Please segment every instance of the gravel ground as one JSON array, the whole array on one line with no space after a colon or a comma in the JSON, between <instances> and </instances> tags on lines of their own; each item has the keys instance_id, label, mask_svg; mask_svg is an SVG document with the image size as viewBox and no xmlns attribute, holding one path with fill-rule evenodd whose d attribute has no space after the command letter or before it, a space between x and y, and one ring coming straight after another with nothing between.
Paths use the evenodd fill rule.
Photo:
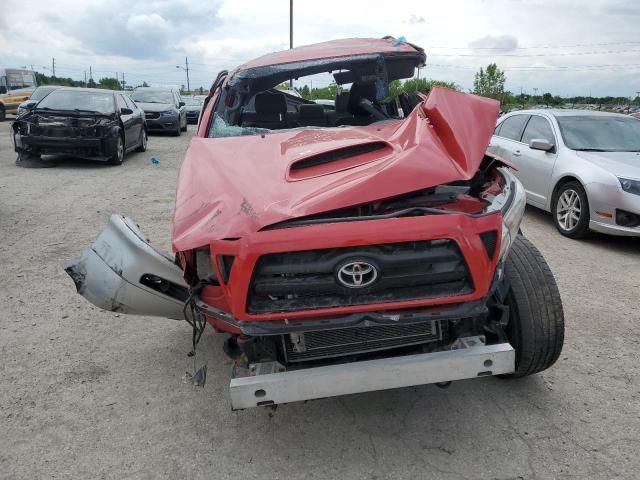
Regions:
<instances>
[{"instance_id":1,"label":"gravel ground","mask_svg":"<svg viewBox=\"0 0 640 480\"><path fill-rule=\"evenodd\" d=\"M522 231L542 250L557 278L564 302L567 325L565 348L557 365L540 375L515 381L488 378L457 382L446 390L425 386L280 406L273 415L266 409L231 412L228 395L230 363L221 351L223 336L206 330L200 349L210 368L206 388L196 390L182 382L183 373L193 365L187 358L191 332L186 324L169 320L116 315L96 309L75 293L74 285L60 267L61 262L77 255L93 241L113 212L132 216L157 245L168 248L177 167L193 130L179 138L152 136L148 152L131 154L121 168L65 158L53 169L24 169L15 167L8 122L0 124L0 258L3 274L0 278L0 478L59 478L289 478L374 479L425 478L454 479L639 478L640 469L640 391L638 371L640 264L639 240L595 236L580 243L563 238L555 230L548 215L528 208Z\"/></svg>"}]
</instances>

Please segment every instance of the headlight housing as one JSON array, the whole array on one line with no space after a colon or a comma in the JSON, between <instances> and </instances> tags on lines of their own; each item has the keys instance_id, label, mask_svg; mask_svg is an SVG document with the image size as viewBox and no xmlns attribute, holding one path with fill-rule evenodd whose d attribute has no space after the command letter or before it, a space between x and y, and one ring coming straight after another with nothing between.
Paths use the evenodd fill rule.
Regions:
<instances>
[{"instance_id":1,"label":"headlight housing","mask_svg":"<svg viewBox=\"0 0 640 480\"><path fill-rule=\"evenodd\" d=\"M161 112L161 117L174 117L176 116L176 112L173 110L169 110Z\"/></svg>"},{"instance_id":2,"label":"headlight housing","mask_svg":"<svg viewBox=\"0 0 640 480\"><path fill-rule=\"evenodd\" d=\"M501 245L499 259L502 260L508 252L519 231L526 205L526 194L524 188L517 178L506 168L501 168L500 171L503 175L505 179L504 193L506 194L507 199L502 209L503 220Z\"/></svg>"},{"instance_id":3,"label":"headlight housing","mask_svg":"<svg viewBox=\"0 0 640 480\"><path fill-rule=\"evenodd\" d=\"M201 282L219 284L213 264L211 257L210 249L207 247L198 249L195 251L196 273L198 278Z\"/></svg>"},{"instance_id":4,"label":"headlight housing","mask_svg":"<svg viewBox=\"0 0 640 480\"><path fill-rule=\"evenodd\" d=\"M640 180L629 179L622 177L618 177L622 190L626 192L631 194L640 195Z\"/></svg>"}]
</instances>

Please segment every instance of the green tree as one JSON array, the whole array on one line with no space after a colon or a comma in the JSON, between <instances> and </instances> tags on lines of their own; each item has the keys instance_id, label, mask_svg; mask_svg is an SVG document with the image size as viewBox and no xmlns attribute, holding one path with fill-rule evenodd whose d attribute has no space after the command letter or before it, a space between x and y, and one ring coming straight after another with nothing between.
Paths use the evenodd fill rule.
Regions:
<instances>
[{"instance_id":1,"label":"green tree","mask_svg":"<svg viewBox=\"0 0 640 480\"><path fill-rule=\"evenodd\" d=\"M98 81L97 88L116 90L120 90L121 89L121 85L117 78L107 77L106 78L102 78Z\"/></svg>"},{"instance_id":2,"label":"green tree","mask_svg":"<svg viewBox=\"0 0 640 480\"><path fill-rule=\"evenodd\" d=\"M549 105L553 104L553 96L551 93L547 92L542 95L542 101L543 101L545 105L549 106Z\"/></svg>"},{"instance_id":3,"label":"green tree","mask_svg":"<svg viewBox=\"0 0 640 480\"><path fill-rule=\"evenodd\" d=\"M506 79L503 71L500 70L495 63L487 65L486 70L481 67L479 71L475 74L473 93L482 96L492 98L497 100L501 100L504 93L504 86Z\"/></svg>"}]
</instances>

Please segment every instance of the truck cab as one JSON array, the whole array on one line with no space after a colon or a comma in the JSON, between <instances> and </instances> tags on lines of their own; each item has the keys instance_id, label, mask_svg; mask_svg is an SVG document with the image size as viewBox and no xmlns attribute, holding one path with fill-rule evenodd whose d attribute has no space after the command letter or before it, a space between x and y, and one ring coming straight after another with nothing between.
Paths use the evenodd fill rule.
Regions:
<instances>
[{"instance_id":1,"label":"truck cab","mask_svg":"<svg viewBox=\"0 0 640 480\"><path fill-rule=\"evenodd\" d=\"M0 69L0 121L4 121L7 114L15 114L20 103L29 99L31 95L37 86L37 81L34 71L23 69L8 69Z\"/></svg>"}]
</instances>

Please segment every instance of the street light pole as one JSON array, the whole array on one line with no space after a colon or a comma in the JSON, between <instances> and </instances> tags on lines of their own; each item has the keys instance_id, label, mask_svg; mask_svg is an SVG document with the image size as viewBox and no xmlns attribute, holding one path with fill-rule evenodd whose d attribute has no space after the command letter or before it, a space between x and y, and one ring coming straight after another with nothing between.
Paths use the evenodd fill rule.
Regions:
<instances>
[{"instance_id":1,"label":"street light pole","mask_svg":"<svg viewBox=\"0 0 640 480\"><path fill-rule=\"evenodd\" d=\"M177 70L178 69L182 69L186 71L187 81L187 91L190 92L190 88L189 71L188 57L185 57L185 67L179 66L181 65L176 65Z\"/></svg>"},{"instance_id":2,"label":"street light pole","mask_svg":"<svg viewBox=\"0 0 640 480\"><path fill-rule=\"evenodd\" d=\"M289 20L290 26L289 30L290 42L290 49L293 49L293 0L290 0L290 11ZM290 89L293 89L293 79L290 79Z\"/></svg>"}]
</instances>

